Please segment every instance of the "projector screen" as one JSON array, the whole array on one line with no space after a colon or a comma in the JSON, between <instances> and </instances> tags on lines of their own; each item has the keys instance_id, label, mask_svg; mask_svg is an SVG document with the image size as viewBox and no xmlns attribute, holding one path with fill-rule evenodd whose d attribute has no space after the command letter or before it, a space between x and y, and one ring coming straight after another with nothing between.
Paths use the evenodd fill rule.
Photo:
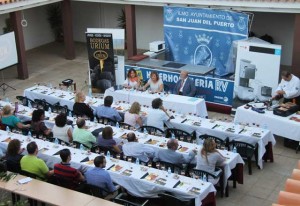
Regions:
<instances>
[{"instance_id":1,"label":"projector screen","mask_svg":"<svg viewBox=\"0 0 300 206\"><path fill-rule=\"evenodd\" d=\"M1 70L10 66L18 63L18 59L16 47L15 37L14 32L11 32L6 34L0 35L0 70Z\"/></svg>"}]
</instances>

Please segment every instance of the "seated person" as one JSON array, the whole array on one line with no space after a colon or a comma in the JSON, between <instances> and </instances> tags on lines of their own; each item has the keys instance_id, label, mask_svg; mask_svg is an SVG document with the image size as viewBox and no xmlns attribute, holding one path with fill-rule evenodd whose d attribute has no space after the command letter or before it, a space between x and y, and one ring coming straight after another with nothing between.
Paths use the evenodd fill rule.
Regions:
<instances>
[{"instance_id":1,"label":"seated person","mask_svg":"<svg viewBox=\"0 0 300 206\"><path fill-rule=\"evenodd\" d=\"M122 153L121 146L122 145L117 145L116 141L113 138L113 131L111 127L107 126L102 130L102 134L100 135L99 135L97 143L98 145L103 147L112 148L115 152L120 153Z\"/></svg>"},{"instance_id":2,"label":"seated person","mask_svg":"<svg viewBox=\"0 0 300 206\"><path fill-rule=\"evenodd\" d=\"M94 159L94 163L95 167L91 169L90 169L84 174L87 182L89 184L97 186L104 190L104 194L103 195L107 197L104 199L111 199L112 197L117 195L117 187L115 186L114 185L108 172L104 169L106 166L106 161L105 156L98 156ZM114 194L106 196L106 195L110 193L114 193Z\"/></svg>"},{"instance_id":3,"label":"seated person","mask_svg":"<svg viewBox=\"0 0 300 206\"><path fill-rule=\"evenodd\" d=\"M139 78L135 69L131 68L132 69L129 69L127 76L127 78L124 83L123 86L127 88L139 88L140 84L140 78Z\"/></svg>"},{"instance_id":4,"label":"seated person","mask_svg":"<svg viewBox=\"0 0 300 206\"><path fill-rule=\"evenodd\" d=\"M94 119L93 109L89 106L89 105L85 103L86 97L86 96L83 92L79 91L81 92L77 92L75 99L75 104L73 106L73 111L74 115L85 118L86 117L90 119L92 122Z\"/></svg>"},{"instance_id":5,"label":"seated person","mask_svg":"<svg viewBox=\"0 0 300 206\"><path fill-rule=\"evenodd\" d=\"M128 124L136 128L143 126L143 124L141 116L139 114L141 110L141 106L138 102L134 102L131 106L129 110L130 111L125 112L124 119L124 123Z\"/></svg>"},{"instance_id":6,"label":"seated person","mask_svg":"<svg viewBox=\"0 0 300 206\"><path fill-rule=\"evenodd\" d=\"M167 143L167 148L169 149L161 149L156 152L154 160L155 162L158 161L162 161L170 163L177 165L182 166L182 164L186 164L193 160L195 156L197 151L194 151L194 150L189 153L188 157L183 157L185 156L181 153L175 151L178 149L178 140L176 139L169 139Z\"/></svg>"},{"instance_id":7,"label":"seated person","mask_svg":"<svg viewBox=\"0 0 300 206\"><path fill-rule=\"evenodd\" d=\"M39 135L49 136L53 136L52 135L51 129L47 128L44 122L45 116L45 111L41 109L36 109L38 110L34 110L32 114L32 118L31 127L35 133L36 132Z\"/></svg>"},{"instance_id":8,"label":"seated person","mask_svg":"<svg viewBox=\"0 0 300 206\"><path fill-rule=\"evenodd\" d=\"M124 155L129 156L135 157L144 162L148 162L149 160L149 158L153 158L154 156L154 152L153 148L144 144L138 143L138 139L136 137L135 133L131 132L127 134L127 137L128 143L125 143L122 147Z\"/></svg>"},{"instance_id":9,"label":"seated person","mask_svg":"<svg viewBox=\"0 0 300 206\"><path fill-rule=\"evenodd\" d=\"M69 125L67 125L67 118L66 114L62 113L59 113L55 118L55 124L52 130L53 132L53 137L63 140L65 142L69 143L73 141L72 130L71 126Z\"/></svg>"},{"instance_id":10,"label":"seated person","mask_svg":"<svg viewBox=\"0 0 300 206\"><path fill-rule=\"evenodd\" d=\"M177 82L174 88L174 92L172 93L180 95L194 97L196 93L196 89L194 81L188 77L188 72L183 70L180 74L180 78Z\"/></svg>"},{"instance_id":11,"label":"seated person","mask_svg":"<svg viewBox=\"0 0 300 206\"><path fill-rule=\"evenodd\" d=\"M216 165L217 166L222 166L224 163L226 159L225 158L217 149L216 151L216 144L214 140L210 138L206 138L203 144L202 150L201 148L200 154L197 155L196 160L197 160L196 169L198 169L206 171L210 173L214 173ZM218 180L214 181L210 179L209 180L209 181L215 184L219 181Z\"/></svg>"},{"instance_id":12,"label":"seated person","mask_svg":"<svg viewBox=\"0 0 300 206\"><path fill-rule=\"evenodd\" d=\"M62 162L54 165L54 175L65 180L69 182L69 185L66 187L70 189L74 189L77 187L79 183L84 181L85 179L81 172L74 168L70 166L71 157L71 153L69 149L63 149L60 151L60 155Z\"/></svg>"},{"instance_id":13,"label":"seated person","mask_svg":"<svg viewBox=\"0 0 300 206\"><path fill-rule=\"evenodd\" d=\"M9 105L7 105L3 107L2 112L2 119L1 117L2 124L4 124L10 127L21 129L26 129L30 128L30 124L23 124L20 119L13 114L14 113L14 109Z\"/></svg>"},{"instance_id":14,"label":"seated person","mask_svg":"<svg viewBox=\"0 0 300 206\"><path fill-rule=\"evenodd\" d=\"M99 118L102 117L108 118L112 120L117 121L117 122L122 121L122 118L118 112L118 111L113 108L111 108L111 106L113 102L113 97L111 96L106 96L104 99L104 105L102 105L96 108L96 110L94 112L95 116Z\"/></svg>"},{"instance_id":15,"label":"seated person","mask_svg":"<svg viewBox=\"0 0 300 206\"><path fill-rule=\"evenodd\" d=\"M20 160L21 170L23 170L29 172L36 175L38 179L45 180L47 176L49 176L53 175L53 170L49 171L49 170L45 162L41 159L37 158L38 151L38 147L36 143L37 142L31 142L27 144L27 149L28 155L26 155Z\"/></svg>"},{"instance_id":16,"label":"seated person","mask_svg":"<svg viewBox=\"0 0 300 206\"><path fill-rule=\"evenodd\" d=\"M163 106L163 101L159 98L157 98L152 101L152 108L149 112L148 116L147 117L147 126L152 126L160 129L164 131L164 122L169 120L170 118L170 117L167 112L167 111Z\"/></svg>"},{"instance_id":17,"label":"seated person","mask_svg":"<svg viewBox=\"0 0 300 206\"><path fill-rule=\"evenodd\" d=\"M19 173L21 169L20 162L23 156L21 153L25 150L23 149L21 149L21 143L18 139L14 139L10 141L7 148L6 157L7 170L13 172Z\"/></svg>"},{"instance_id":18,"label":"seated person","mask_svg":"<svg viewBox=\"0 0 300 206\"><path fill-rule=\"evenodd\" d=\"M150 75L150 78L146 84L144 85L143 90L146 90L150 85L150 91L154 93L162 92L164 88L163 82L162 81L159 77L158 73L156 71L152 71Z\"/></svg>"},{"instance_id":19,"label":"seated person","mask_svg":"<svg viewBox=\"0 0 300 206\"><path fill-rule=\"evenodd\" d=\"M76 141L88 147L89 148L91 148L93 144L94 143L96 142L96 138L91 132L87 130L85 122L86 121L82 118L78 118L76 122L77 126L78 127L74 129L73 134L73 141Z\"/></svg>"}]
</instances>

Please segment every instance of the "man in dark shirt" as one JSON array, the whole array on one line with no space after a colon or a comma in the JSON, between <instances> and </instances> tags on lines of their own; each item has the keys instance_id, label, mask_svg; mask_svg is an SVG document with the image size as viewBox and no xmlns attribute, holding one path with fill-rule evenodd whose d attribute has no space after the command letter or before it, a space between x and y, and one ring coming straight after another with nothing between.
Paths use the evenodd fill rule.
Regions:
<instances>
[{"instance_id":1,"label":"man in dark shirt","mask_svg":"<svg viewBox=\"0 0 300 206\"><path fill-rule=\"evenodd\" d=\"M71 154L70 150L68 149L64 149L60 151L60 156L62 160L62 162L54 165L54 175L58 178L65 180L63 181L68 185L65 185L67 188L74 189L77 187L79 182L83 182L85 179L83 175L76 169L70 166Z\"/></svg>"}]
</instances>

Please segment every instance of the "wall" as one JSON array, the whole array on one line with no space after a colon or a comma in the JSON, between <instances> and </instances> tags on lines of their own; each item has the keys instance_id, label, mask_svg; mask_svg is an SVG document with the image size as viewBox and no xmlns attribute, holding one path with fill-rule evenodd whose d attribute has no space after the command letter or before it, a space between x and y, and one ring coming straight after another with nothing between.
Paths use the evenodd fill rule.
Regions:
<instances>
[{"instance_id":1,"label":"wall","mask_svg":"<svg viewBox=\"0 0 300 206\"><path fill-rule=\"evenodd\" d=\"M273 37L274 44L282 45L282 49L281 64L284 65L291 65L292 63L293 41L295 16L294 14L272 13L260 13L256 12L258 13L254 13L254 19L252 27L252 31L259 37L263 35L267 34Z\"/></svg>"},{"instance_id":2,"label":"wall","mask_svg":"<svg viewBox=\"0 0 300 206\"><path fill-rule=\"evenodd\" d=\"M28 50L54 41L54 38L48 22L47 19L46 6L41 6L43 7L38 7L30 9L23 11L24 17L27 21L28 26L27 27L23 27L23 31L25 43L25 47L27 51ZM5 19L10 17L9 16L8 14L3 14L5 15L0 15L0 34L4 33L3 32L2 28L5 27Z\"/></svg>"}]
</instances>

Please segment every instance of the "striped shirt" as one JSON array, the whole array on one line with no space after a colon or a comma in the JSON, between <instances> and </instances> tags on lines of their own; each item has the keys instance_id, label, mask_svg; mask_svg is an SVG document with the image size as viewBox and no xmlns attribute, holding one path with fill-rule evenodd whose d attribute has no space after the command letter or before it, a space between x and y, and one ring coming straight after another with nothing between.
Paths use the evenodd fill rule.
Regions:
<instances>
[{"instance_id":1,"label":"striped shirt","mask_svg":"<svg viewBox=\"0 0 300 206\"><path fill-rule=\"evenodd\" d=\"M70 182L70 185L67 187L70 188L75 188L79 181L80 175L77 169L74 168L69 165L71 164L62 162L58 164L55 164L54 167L54 172L55 176L56 176Z\"/></svg>"}]
</instances>

